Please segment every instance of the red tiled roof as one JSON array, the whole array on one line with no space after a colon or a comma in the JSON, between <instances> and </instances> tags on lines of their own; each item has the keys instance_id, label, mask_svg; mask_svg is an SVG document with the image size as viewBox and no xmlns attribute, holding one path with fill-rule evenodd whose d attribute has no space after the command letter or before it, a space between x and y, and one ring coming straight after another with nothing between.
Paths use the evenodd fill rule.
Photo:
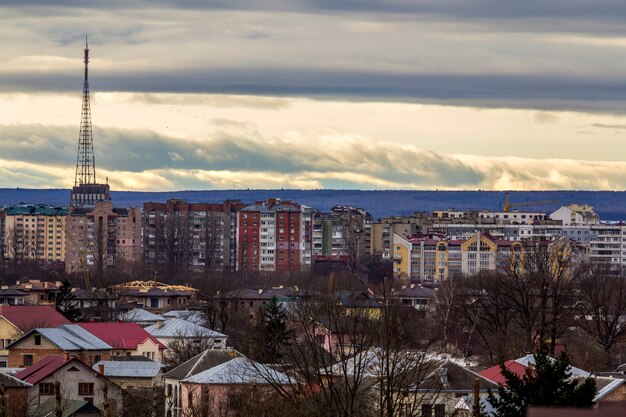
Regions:
<instances>
[{"instance_id":1,"label":"red tiled roof","mask_svg":"<svg viewBox=\"0 0 626 417\"><path fill-rule=\"evenodd\" d=\"M500 366L497 365L490 368L486 369L479 373L482 376L494 382L501 384L506 385L505 377L502 375ZM525 374L527 367L514 360L509 360L504 363L505 367L510 371L517 375L517 376L521 377Z\"/></svg>"},{"instance_id":2,"label":"red tiled roof","mask_svg":"<svg viewBox=\"0 0 626 417\"><path fill-rule=\"evenodd\" d=\"M50 375L60 368L67 362L74 360L79 361L75 358L71 358L66 361L64 356L47 356L31 366L16 374L15 377L23 381L25 381L33 385Z\"/></svg>"},{"instance_id":3,"label":"red tiled roof","mask_svg":"<svg viewBox=\"0 0 626 417\"><path fill-rule=\"evenodd\" d=\"M52 306L0 306L0 315L24 332L36 327L43 328L54 328L63 324L72 324Z\"/></svg>"},{"instance_id":4,"label":"red tiled roof","mask_svg":"<svg viewBox=\"0 0 626 417\"><path fill-rule=\"evenodd\" d=\"M132 350L137 349L138 345L149 339L153 342L158 345L161 350L167 348L153 336L147 332L138 324L130 322L89 322L87 323L77 323L81 327L107 343L115 349L125 349Z\"/></svg>"}]
</instances>

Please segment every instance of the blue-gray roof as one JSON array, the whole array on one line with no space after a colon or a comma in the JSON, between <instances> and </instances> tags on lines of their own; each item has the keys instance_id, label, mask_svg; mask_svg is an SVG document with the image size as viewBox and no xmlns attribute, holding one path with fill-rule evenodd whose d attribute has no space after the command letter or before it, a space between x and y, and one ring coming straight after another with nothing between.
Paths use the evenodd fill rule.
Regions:
<instances>
[{"instance_id":1,"label":"blue-gray roof","mask_svg":"<svg viewBox=\"0 0 626 417\"><path fill-rule=\"evenodd\" d=\"M80 326L75 324L68 324L53 328L38 328L33 330L52 342L60 348L66 351L83 350L109 350L113 348L108 344Z\"/></svg>"},{"instance_id":2,"label":"blue-gray roof","mask_svg":"<svg viewBox=\"0 0 626 417\"><path fill-rule=\"evenodd\" d=\"M272 369L265 365L253 361L244 357L238 357L216 366L185 379L181 382L205 384L266 384L270 383L287 384L291 382L287 375Z\"/></svg>"},{"instance_id":3,"label":"blue-gray roof","mask_svg":"<svg viewBox=\"0 0 626 417\"><path fill-rule=\"evenodd\" d=\"M166 320L163 316L156 314L150 312L144 309L138 308L118 315L118 320L122 321L131 322L153 322Z\"/></svg>"},{"instance_id":4,"label":"blue-gray roof","mask_svg":"<svg viewBox=\"0 0 626 417\"><path fill-rule=\"evenodd\" d=\"M171 311L164 313L162 317L169 318L177 318L181 319L200 325L206 321L204 315L201 311L193 310L192 311L188 310L171 310Z\"/></svg>"},{"instance_id":5,"label":"blue-gray roof","mask_svg":"<svg viewBox=\"0 0 626 417\"><path fill-rule=\"evenodd\" d=\"M6 210L6 215L46 215L50 216L61 215L67 215L69 211L67 207L56 207L48 205L20 204L16 206L10 207Z\"/></svg>"},{"instance_id":6,"label":"blue-gray roof","mask_svg":"<svg viewBox=\"0 0 626 417\"><path fill-rule=\"evenodd\" d=\"M206 328L185 320L177 318L166 319L162 324L158 323L145 328L146 331L157 338L162 337L168 338L169 337L200 337L224 338L228 336Z\"/></svg>"},{"instance_id":7,"label":"blue-gray roof","mask_svg":"<svg viewBox=\"0 0 626 417\"><path fill-rule=\"evenodd\" d=\"M99 371L99 366L104 364L104 375L108 377L119 377L142 378L153 378L157 376L164 367L162 364L156 362L146 361L100 361L92 366L92 369Z\"/></svg>"}]
</instances>

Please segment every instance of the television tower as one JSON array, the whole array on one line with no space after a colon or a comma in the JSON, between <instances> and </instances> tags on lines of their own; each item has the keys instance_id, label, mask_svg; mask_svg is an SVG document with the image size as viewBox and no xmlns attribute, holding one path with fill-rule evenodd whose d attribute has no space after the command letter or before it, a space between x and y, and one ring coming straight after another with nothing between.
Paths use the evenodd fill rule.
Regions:
<instances>
[{"instance_id":1,"label":"television tower","mask_svg":"<svg viewBox=\"0 0 626 417\"><path fill-rule=\"evenodd\" d=\"M86 36L85 42L84 57L84 78L82 102L81 121L78 142L78 151L74 186L78 186L82 184L96 184L95 160L93 146L89 88L88 75L89 49Z\"/></svg>"},{"instance_id":2,"label":"television tower","mask_svg":"<svg viewBox=\"0 0 626 417\"><path fill-rule=\"evenodd\" d=\"M93 207L97 201L110 201L110 189L108 183L104 184L98 184L96 178L94 148L92 130L89 87L88 76L89 50L87 36L85 40L84 59L84 77L81 118L78 142L78 150L74 184L70 197L70 207Z\"/></svg>"}]
</instances>

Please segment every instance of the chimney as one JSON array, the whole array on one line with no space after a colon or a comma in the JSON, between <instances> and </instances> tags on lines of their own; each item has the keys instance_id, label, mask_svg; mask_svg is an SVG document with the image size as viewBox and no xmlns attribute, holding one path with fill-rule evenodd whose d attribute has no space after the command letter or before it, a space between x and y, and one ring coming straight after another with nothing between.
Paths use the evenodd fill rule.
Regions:
<instances>
[{"instance_id":1,"label":"chimney","mask_svg":"<svg viewBox=\"0 0 626 417\"><path fill-rule=\"evenodd\" d=\"M98 371L100 375L104 375L104 364L99 364Z\"/></svg>"},{"instance_id":2,"label":"chimney","mask_svg":"<svg viewBox=\"0 0 626 417\"><path fill-rule=\"evenodd\" d=\"M412 283L411 285L410 283L410 287L411 289L415 288L416 284Z\"/></svg>"},{"instance_id":3,"label":"chimney","mask_svg":"<svg viewBox=\"0 0 626 417\"><path fill-rule=\"evenodd\" d=\"M70 359L70 353L68 352L64 352L64 361L69 361Z\"/></svg>"},{"instance_id":4,"label":"chimney","mask_svg":"<svg viewBox=\"0 0 626 417\"><path fill-rule=\"evenodd\" d=\"M156 323L156 328L161 328L163 324L163 320L157 320Z\"/></svg>"},{"instance_id":5,"label":"chimney","mask_svg":"<svg viewBox=\"0 0 626 417\"><path fill-rule=\"evenodd\" d=\"M262 294L264 290L261 288L259 288L258 291L259 294Z\"/></svg>"}]
</instances>

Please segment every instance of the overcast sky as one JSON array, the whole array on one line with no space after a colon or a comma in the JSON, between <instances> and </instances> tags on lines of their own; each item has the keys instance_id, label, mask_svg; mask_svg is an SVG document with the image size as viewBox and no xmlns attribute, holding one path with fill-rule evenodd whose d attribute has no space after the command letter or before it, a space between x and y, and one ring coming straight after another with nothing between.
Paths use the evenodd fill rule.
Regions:
<instances>
[{"instance_id":1,"label":"overcast sky","mask_svg":"<svg viewBox=\"0 0 626 417\"><path fill-rule=\"evenodd\" d=\"M626 3L622 0L527 0L521 3L492 0L228 0L62 1L2 1L0 11L0 187L69 187L73 182L80 114L85 34L91 50L90 79L97 173L100 182L107 177L116 190L151 190L257 188L467 189L626 189Z\"/></svg>"}]
</instances>

